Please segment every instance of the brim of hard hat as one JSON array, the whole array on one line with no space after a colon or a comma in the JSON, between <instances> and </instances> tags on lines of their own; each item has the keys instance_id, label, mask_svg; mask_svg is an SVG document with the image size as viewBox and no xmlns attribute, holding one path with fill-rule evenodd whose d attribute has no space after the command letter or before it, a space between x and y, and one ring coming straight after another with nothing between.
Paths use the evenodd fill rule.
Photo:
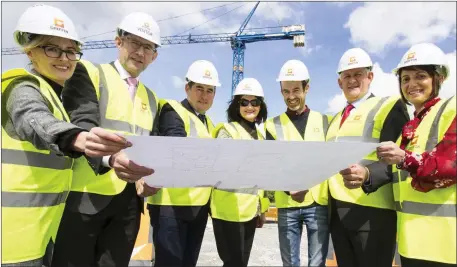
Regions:
<instances>
[{"instance_id":1,"label":"brim of hard hat","mask_svg":"<svg viewBox=\"0 0 457 267\"><path fill-rule=\"evenodd\" d=\"M59 37L77 42L80 46L83 46L84 44L85 43L78 38L77 38L70 36L58 34L47 32L40 33L28 32L24 32L17 30L13 33L13 38L18 45L21 46L25 45L26 44L22 44L19 39L22 32L23 33L39 35L45 35L53 37Z\"/></svg>"},{"instance_id":2,"label":"brim of hard hat","mask_svg":"<svg viewBox=\"0 0 457 267\"><path fill-rule=\"evenodd\" d=\"M399 68L399 67L393 69L392 72L394 75L398 75L398 73L399 69L407 67L418 66L426 66L430 64L418 64L416 65L409 65L403 66ZM446 72L443 76L444 76L444 80L445 80L449 77L450 73L450 70L449 66L445 65L443 65L444 68Z\"/></svg>"},{"instance_id":3,"label":"brim of hard hat","mask_svg":"<svg viewBox=\"0 0 457 267\"><path fill-rule=\"evenodd\" d=\"M163 46L161 45L160 36L158 41L156 40L151 40L151 39L148 35L140 33L132 33L131 31L124 29L120 27L118 27L118 30L121 30L130 34L140 37L153 43L158 47L159 47Z\"/></svg>"},{"instance_id":4,"label":"brim of hard hat","mask_svg":"<svg viewBox=\"0 0 457 267\"><path fill-rule=\"evenodd\" d=\"M354 69L363 68L373 68L373 65L363 65L361 66L354 67L344 68L342 69L337 71L337 74L340 75L341 73L341 72Z\"/></svg>"},{"instance_id":5,"label":"brim of hard hat","mask_svg":"<svg viewBox=\"0 0 457 267\"><path fill-rule=\"evenodd\" d=\"M222 86L221 85L221 83L209 84L208 82L204 81L193 80L186 77L186 79L194 83L196 83L206 85L218 87Z\"/></svg>"},{"instance_id":6,"label":"brim of hard hat","mask_svg":"<svg viewBox=\"0 0 457 267\"><path fill-rule=\"evenodd\" d=\"M282 79L278 78L277 77L276 82L287 81L309 81L310 79L311 78L300 80L302 79Z\"/></svg>"}]
</instances>

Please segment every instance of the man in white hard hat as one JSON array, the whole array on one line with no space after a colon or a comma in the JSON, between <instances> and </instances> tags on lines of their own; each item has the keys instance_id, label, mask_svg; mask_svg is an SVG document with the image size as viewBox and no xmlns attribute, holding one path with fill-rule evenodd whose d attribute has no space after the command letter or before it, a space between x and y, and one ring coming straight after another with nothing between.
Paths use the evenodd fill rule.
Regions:
<instances>
[{"instance_id":1,"label":"man in white hard hat","mask_svg":"<svg viewBox=\"0 0 457 267\"><path fill-rule=\"evenodd\" d=\"M328 192L327 181L307 190L289 192L275 191L275 201L278 212L278 228L281 257L284 266L300 266L300 246L303 224L306 225L308 241L308 266L325 266L329 240L328 219ZM329 121L328 117L310 109L306 104L306 96L310 87L310 78L308 69L304 63L298 60L289 60L282 67L277 80L280 84L281 92L287 107L286 112L273 118L268 119L266 123L266 140L293 141L325 141L325 134Z\"/></svg>"},{"instance_id":2,"label":"man in white hard hat","mask_svg":"<svg viewBox=\"0 0 457 267\"><path fill-rule=\"evenodd\" d=\"M52 265L57 266L128 266L139 229L141 214L143 210L143 197L155 191L143 183L141 178L153 173L153 170L140 166L129 160L124 152L119 149L110 156L101 158L94 152L74 164L73 181L56 242ZM118 26L115 41L119 53L116 61L106 64L94 64L84 60L77 65L74 76L66 82L62 95L64 105L73 123L85 129L100 127L124 135L152 135L155 125L159 102L154 92L147 88L139 79L140 74L158 57L157 49L160 45L160 30L154 19L146 13L135 12L126 16Z\"/></svg>"},{"instance_id":3,"label":"man in white hard hat","mask_svg":"<svg viewBox=\"0 0 457 267\"><path fill-rule=\"evenodd\" d=\"M208 218L211 187L202 187L200 188L162 188L155 195L148 197L147 201L153 232L152 236L155 252L154 266L196 266ZM216 92L216 87L220 86L218 72L211 62L204 60L199 60L192 63L187 72L185 90L187 98L180 102L173 100L160 100L160 115L158 132L160 136L169 136L203 138L211 138L211 134L214 128L213 124L206 112L211 108Z\"/></svg>"},{"instance_id":4,"label":"man in white hard hat","mask_svg":"<svg viewBox=\"0 0 457 267\"><path fill-rule=\"evenodd\" d=\"M391 184L382 186L374 192L368 194L371 188L381 181L389 181L392 177L392 167L378 161L375 153L371 153L359 162L349 166L328 180L331 210L330 231L338 265L342 267L349 266L355 267L374 266L391 266L394 259L396 231L396 216ZM370 56L363 50L359 48L353 48L346 51L340 59L338 69L338 83L344 94L347 101L346 107L335 116L330 123L326 138L327 142L338 141L350 141L371 142L396 141L400 134L403 126L409 119L405 104L401 100L399 95L390 97L377 97L370 92L370 85L374 77L372 70L373 65Z\"/></svg>"}]
</instances>

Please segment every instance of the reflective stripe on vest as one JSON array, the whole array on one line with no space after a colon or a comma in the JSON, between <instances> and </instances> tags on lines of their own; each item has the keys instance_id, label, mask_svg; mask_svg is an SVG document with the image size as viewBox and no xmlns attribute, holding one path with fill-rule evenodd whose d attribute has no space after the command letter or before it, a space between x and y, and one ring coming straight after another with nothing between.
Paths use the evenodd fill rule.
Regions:
<instances>
[{"instance_id":1,"label":"reflective stripe on vest","mask_svg":"<svg viewBox=\"0 0 457 267\"><path fill-rule=\"evenodd\" d=\"M401 255L408 258L453 264L457 263L455 252L457 248L456 233L457 222L456 187L438 188L425 193L415 190L411 185L412 178L406 171L399 171L401 182L394 184L398 223L398 250ZM455 96L445 101L441 100L433 106L420 123L415 132L415 142L411 142L406 146L405 150L420 154L426 151L430 151L442 140L445 133L455 118L456 110Z\"/></svg>"},{"instance_id":2,"label":"reflective stripe on vest","mask_svg":"<svg viewBox=\"0 0 457 267\"><path fill-rule=\"evenodd\" d=\"M215 189L212 190L210 205L212 218L214 218L226 221L237 222L245 222L251 220L256 216L258 211L263 212L268 209L269 202L264 197L264 191L256 188L228 189ZM217 132L221 129L225 129L230 134L233 139L250 140L254 140L252 136L237 122L232 122L228 123L221 123L216 128L213 136L217 136ZM259 139L263 139L262 135L257 129L257 135Z\"/></svg>"},{"instance_id":3,"label":"reflective stripe on vest","mask_svg":"<svg viewBox=\"0 0 457 267\"><path fill-rule=\"evenodd\" d=\"M96 65L99 71L100 75L100 84L99 88L100 92L99 106L101 126L105 128L118 130L134 134L141 135L150 135L151 131L143 128L137 125L132 125L131 123L124 121L108 119L106 115L108 107L109 101L109 90L107 89L107 85L106 76L104 71L102 65ZM153 119L157 113L157 103L156 99L151 91L145 86L148 98L149 107L151 108L152 115Z\"/></svg>"},{"instance_id":4,"label":"reflective stripe on vest","mask_svg":"<svg viewBox=\"0 0 457 267\"><path fill-rule=\"evenodd\" d=\"M199 188L163 188L154 195L147 198L147 203L154 205L163 205L186 206L202 206L208 203L211 193L211 187L203 187ZM187 137L202 138L212 138L211 133L214 127L213 123L207 115L205 115L208 127L194 114L190 112L178 102L174 100L165 100L164 99L160 100L160 106L168 104L175 110L183 122L186 131Z\"/></svg>"},{"instance_id":5,"label":"reflective stripe on vest","mask_svg":"<svg viewBox=\"0 0 457 267\"><path fill-rule=\"evenodd\" d=\"M154 120L158 110L158 101L154 93L148 89L140 82L137 89L134 99L131 100L124 80L122 80L115 67L110 64L95 64L85 61L80 62L85 66L93 85L98 99L100 119L100 126L107 130L115 132L120 132L126 135L150 135L154 127ZM104 174L96 175L85 158L81 157L75 161L74 172L75 178L72 185L72 194L79 194L78 198L92 201L90 205L83 201L79 207L80 211L88 214L92 214L104 208L106 201L102 198L119 194L123 191L127 183L117 177L116 173L112 169Z\"/></svg>"},{"instance_id":6,"label":"reflective stripe on vest","mask_svg":"<svg viewBox=\"0 0 457 267\"><path fill-rule=\"evenodd\" d=\"M18 140L8 134L2 123L2 240L2 264L26 262L43 257L49 240L55 239L62 215L66 198L71 185L73 159L56 155L53 151L37 149L31 142ZM59 99L51 87L45 80L38 76L28 72L24 69L13 69L2 74L2 97L5 98L4 92L8 90L13 86L21 85L36 87L47 102L50 111L57 119L69 121L68 117ZM17 79L21 79L17 84Z\"/></svg>"},{"instance_id":7,"label":"reflective stripe on vest","mask_svg":"<svg viewBox=\"0 0 457 267\"><path fill-rule=\"evenodd\" d=\"M372 135L374 129L374 125L373 121L375 116L380 109L383 104L383 103L389 98L385 97L378 101L378 102L369 112L366 121L369 123L365 123L364 128L362 134L362 136L336 136L329 139L326 141L333 141L337 140L342 141L348 141L369 142L375 142L375 143L379 142L379 138L373 138Z\"/></svg>"},{"instance_id":8,"label":"reflective stripe on vest","mask_svg":"<svg viewBox=\"0 0 457 267\"><path fill-rule=\"evenodd\" d=\"M293 123L289 118L285 112L279 116L267 120L266 127L269 132L276 140L285 141L325 141L325 136L328 126L328 117L319 113L314 111L310 111L305 130L304 137L300 134ZM326 180L324 182L311 188L309 193L306 194L304 201L300 203L293 200L290 195L287 194L283 191L275 191L275 203L277 208L306 207L316 202L322 205L328 205L328 185Z\"/></svg>"},{"instance_id":9,"label":"reflective stripe on vest","mask_svg":"<svg viewBox=\"0 0 457 267\"><path fill-rule=\"evenodd\" d=\"M2 192L2 198L1 207L44 207L54 206L65 203L66 199L68 195L68 191L58 193L50 193L28 192Z\"/></svg>"},{"instance_id":10,"label":"reflective stripe on vest","mask_svg":"<svg viewBox=\"0 0 457 267\"><path fill-rule=\"evenodd\" d=\"M53 153L47 154L37 152L27 151L23 151L8 149L2 149L2 155L1 160L2 164L8 164L21 165L33 167L49 168L50 169L60 170L71 169L73 161L70 158L59 156Z\"/></svg>"},{"instance_id":11,"label":"reflective stripe on vest","mask_svg":"<svg viewBox=\"0 0 457 267\"><path fill-rule=\"evenodd\" d=\"M342 126L340 128L341 116L342 112L340 112L332 119L327 134L327 141L343 141L366 142L379 142L379 138L386 118L396 103L400 100L398 96L393 97L372 97L362 102L358 108L353 110ZM385 185L369 195L365 194L361 188L355 189L347 189L344 185L343 180L340 174L336 174L328 180L329 188L333 198L342 201L364 206L394 210L393 192L391 183ZM378 161L375 150L358 162L363 167Z\"/></svg>"}]
</instances>

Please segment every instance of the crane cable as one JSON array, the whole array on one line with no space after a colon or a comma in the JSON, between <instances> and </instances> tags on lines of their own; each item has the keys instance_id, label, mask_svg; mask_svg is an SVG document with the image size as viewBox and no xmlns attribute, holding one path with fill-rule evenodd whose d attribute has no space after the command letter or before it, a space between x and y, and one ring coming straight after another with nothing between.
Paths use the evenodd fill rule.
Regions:
<instances>
[{"instance_id":1,"label":"crane cable","mask_svg":"<svg viewBox=\"0 0 457 267\"><path fill-rule=\"evenodd\" d=\"M193 14L200 13L210 10L227 6L232 5L239 2L234 2L232 3L226 4L218 6L200 10L193 12L191 12L175 16L157 20L158 23L161 22L169 20L178 18L189 15ZM88 36L84 37L81 38L81 40L87 39L88 38L102 35L115 32L115 30L111 30L111 31L101 33Z\"/></svg>"},{"instance_id":2,"label":"crane cable","mask_svg":"<svg viewBox=\"0 0 457 267\"><path fill-rule=\"evenodd\" d=\"M208 20L200 24L193 27L178 34L173 35L173 36L177 36L194 29L198 27L211 21L223 16L241 7L246 5L248 3L244 3L246 4L243 4L224 13L218 16Z\"/></svg>"}]
</instances>

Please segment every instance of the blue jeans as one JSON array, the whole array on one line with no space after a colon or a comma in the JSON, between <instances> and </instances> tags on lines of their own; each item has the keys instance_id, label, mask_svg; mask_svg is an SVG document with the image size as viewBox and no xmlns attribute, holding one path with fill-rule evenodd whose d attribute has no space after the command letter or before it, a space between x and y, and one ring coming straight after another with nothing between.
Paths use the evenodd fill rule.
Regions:
<instances>
[{"instance_id":1,"label":"blue jeans","mask_svg":"<svg viewBox=\"0 0 457 267\"><path fill-rule=\"evenodd\" d=\"M308 266L321 266L325 267L325 264L328 251L329 239L328 214L328 207L326 206L316 205L316 206L297 208L282 208L278 209L278 228L280 249L283 266L300 266L300 246L303 227L304 223L306 227L308 240Z\"/></svg>"}]
</instances>

